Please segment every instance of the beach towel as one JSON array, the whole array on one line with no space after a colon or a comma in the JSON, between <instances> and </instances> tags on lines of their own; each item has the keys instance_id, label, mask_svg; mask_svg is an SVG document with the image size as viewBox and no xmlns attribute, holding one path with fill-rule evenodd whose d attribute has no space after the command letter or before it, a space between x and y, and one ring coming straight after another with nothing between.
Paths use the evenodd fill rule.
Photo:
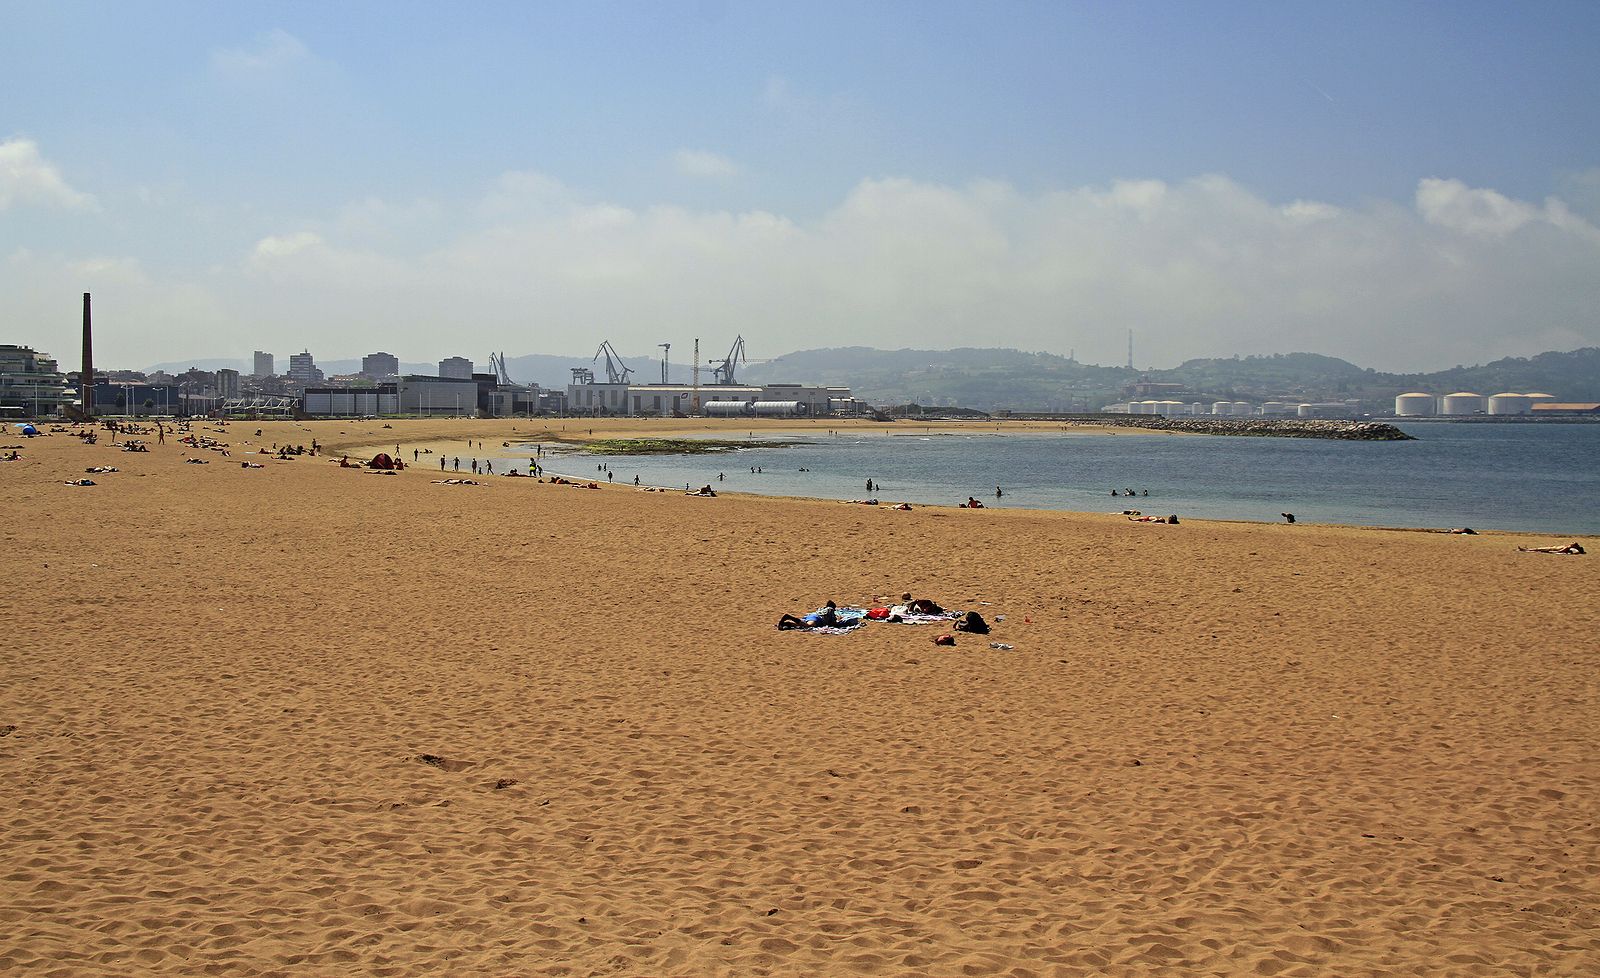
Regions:
<instances>
[{"instance_id":1,"label":"beach towel","mask_svg":"<svg viewBox=\"0 0 1600 978\"><path fill-rule=\"evenodd\" d=\"M963 617L964 613L959 611L947 611L935 614L921 614L910 612L905 605L895 605L890 610L889 621L906 624L919 624L944 623Z\"/></svg>"},{"instance_id":2,"label":"beach towel","mask_svg":"<svg viewBox=\"0 0 1600 978\"><path fill-rule=\"evenodd\" d=\"M804 630L815 634L838 635L852 633L867 622L867 609L850 607L834 609L837 624L830 626L814 626ZM826 609L820 608L813 614L822 614Z\"/></svg>"}]
</instances>

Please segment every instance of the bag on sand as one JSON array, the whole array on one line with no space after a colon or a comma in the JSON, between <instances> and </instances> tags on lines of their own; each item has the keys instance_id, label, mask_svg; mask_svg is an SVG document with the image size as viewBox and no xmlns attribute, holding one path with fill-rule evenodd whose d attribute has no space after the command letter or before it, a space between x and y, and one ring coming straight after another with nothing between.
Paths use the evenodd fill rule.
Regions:
<instances>
[{"instance_id":1,"label":"bag on sand","mask_svg":"<svg viewBox=\"0 0 1600 978\"><path fill-rule=\"evenodd\" d=\"M953 627L958 630L976 634L987 634L990 630L988 624L978 612L969 610L963 618L957 621Z\"/></svg>"}]
</instances>

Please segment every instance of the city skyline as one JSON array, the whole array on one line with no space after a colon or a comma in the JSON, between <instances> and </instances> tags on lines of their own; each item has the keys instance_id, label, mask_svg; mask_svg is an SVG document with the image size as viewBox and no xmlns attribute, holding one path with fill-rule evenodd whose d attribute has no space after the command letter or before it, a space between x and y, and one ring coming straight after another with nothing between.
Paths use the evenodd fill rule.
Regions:
<instances>
[{"instance_id":1,"label":"city skyline","mask_svg":"<svg viewBox=\"0 0 1600 978\"><path fill-rule=\"evenodd\" d=\"M1591 5L1374 5L1322 10L1244 3L1209 8L1018 4L995 14L953 4L785 9L764 5L479 6L463 13L419 6L253 9L181 3L106 7L69 3L0 13L0 80L14 96L0 143L0 305L11 340L63 355L72 348L78 292L96 293L101 357L129 365L235 356L250 349L413 350L418 362L496 348L579 355L605 339L630 352L742 334L767 355L818 347L1017 347L1118 364L1129 327L1156 367L1199 356L1309 351L1413 371L1600 343L1600 134L1582 122L1600 109L1600 10Z\"/></svg>"}]
</instances>

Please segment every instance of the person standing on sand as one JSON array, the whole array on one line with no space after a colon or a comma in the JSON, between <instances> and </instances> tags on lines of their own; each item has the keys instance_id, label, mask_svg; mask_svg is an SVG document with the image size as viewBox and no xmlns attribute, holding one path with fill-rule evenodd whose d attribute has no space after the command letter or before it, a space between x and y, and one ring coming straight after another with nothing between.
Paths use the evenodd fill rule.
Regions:
<instances>
[{"instance_id":1,"label":"person standing on sand","mask_svg":"<svg viewBox=\"0 0 1600 978\"><path fill-rule=\"evenodd\" d=\"M459 457L454 457L454 471L459 473L460 469L460 462Z\"/></svg>"},{"instance_id":2,"label":"person standing on sand","mask_svg":"<svg viewBox=\"0 0 1600 978\"><path fill-rule=\"evenodd\" d=\"M442 473L445 469L445 459L441 454L440 461L440 469Z\"/></svg>"},{"instance_id":3,"label":"person standing on sand","mask_svg":"<svg viewBox=\"0 0 1600 978\"><path fill-rule=\"evenodd\" d=\"M473 457L470 464L471 470L473 474L478 474L478 464L477 460Z\"/></svg>"}]
</instances>

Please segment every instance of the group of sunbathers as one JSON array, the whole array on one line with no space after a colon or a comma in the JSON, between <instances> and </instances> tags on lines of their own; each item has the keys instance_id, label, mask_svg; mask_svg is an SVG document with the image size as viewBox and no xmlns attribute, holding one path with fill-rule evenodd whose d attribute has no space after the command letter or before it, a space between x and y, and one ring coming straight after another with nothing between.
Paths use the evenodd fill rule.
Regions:
<instances>
[{"instance_id":1,"label":"group of sunbathers","mask_svg":"<svg viewBox=\"0 0 1600 978\"><path fill-rule=\"evenodd\" d=\"M783 614L777 622L778 630L807 629L822 627L846 627L870 621L903 621L908 617L923 617L944 615L946 610L930 598L915 599L909 592L901 595L900 603L895 605L884 603L865 610L855 610L842 619L837 604L832 600L827 601L823 608L805 615Z\"/></svg>"},{"instance_id":2,"label":"group of sunbathers","mask_svg":"<svg viewBox=\"0 0 1600 978\"><path fill-rule=\"evenodd\" d=\"M1580 544L1573 542L1563 546L1529 547L1518 547L1518 552L1572 555L1581 555L1587 552Z\"/></svg>"}]
</instances>

